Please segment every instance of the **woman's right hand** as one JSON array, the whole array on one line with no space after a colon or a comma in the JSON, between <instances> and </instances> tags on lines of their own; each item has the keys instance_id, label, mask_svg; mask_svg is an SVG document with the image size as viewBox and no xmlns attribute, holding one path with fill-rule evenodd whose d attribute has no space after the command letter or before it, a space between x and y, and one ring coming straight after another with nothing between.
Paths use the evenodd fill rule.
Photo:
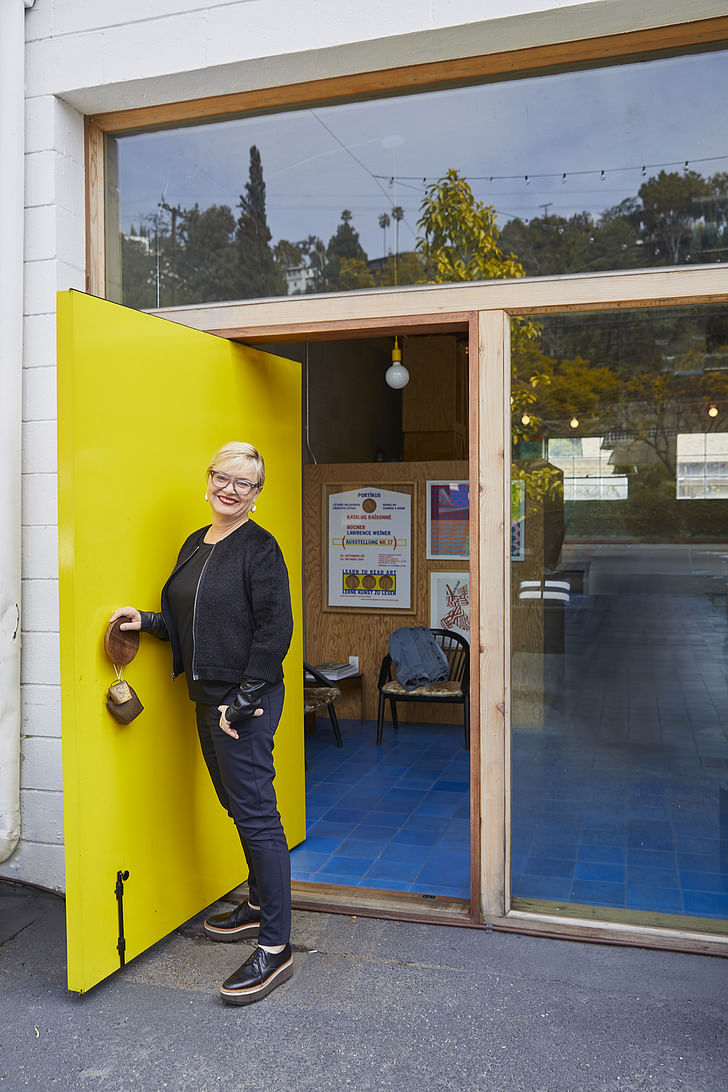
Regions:
<instances>
[{"instance_id":1,"label":"woman's right hand","mask_svg":"<svg viewBox=\"0 0 728 1092\"><path fill-rule=\"evenodd\" d=\"M141 630L141 612L132 606L125 606L114 611L110 618L109 622L112 623L122 618L127 619L121 622L119 627L121 631L130 630Z\"/></svg>"}]
</instances>

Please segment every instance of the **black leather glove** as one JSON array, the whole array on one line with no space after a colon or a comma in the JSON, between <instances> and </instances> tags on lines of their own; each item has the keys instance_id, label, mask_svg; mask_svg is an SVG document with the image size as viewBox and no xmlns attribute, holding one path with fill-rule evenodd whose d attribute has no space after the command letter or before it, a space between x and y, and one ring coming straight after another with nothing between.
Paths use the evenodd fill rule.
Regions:
<instances>
[{"instance_id":1,"label":"black leather glove","mask_svg":"<svg viewBox=\"0 0 728 1092\"><path fill-rule=\"evenodd\" d=\"M252 678L245 676L239 690L231 704L227 707L226 718L230 723L253 717L257 709L261 707L260 699L263 691L269 684L265 681Z\"/></svg>"}]
</instances>

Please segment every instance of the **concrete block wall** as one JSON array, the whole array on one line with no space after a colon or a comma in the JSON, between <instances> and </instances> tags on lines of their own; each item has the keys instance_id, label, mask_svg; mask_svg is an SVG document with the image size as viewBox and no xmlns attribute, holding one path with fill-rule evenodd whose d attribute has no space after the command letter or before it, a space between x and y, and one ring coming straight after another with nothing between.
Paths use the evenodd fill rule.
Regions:
<instances>
[{"instance_id":1,"label":"concrete block wall","mask_svg":"<svg viewBox=\"0 0 728 1092\"><path fill-rule=\"evenodd\" d=\"M83 116L53 95L29 95L26 101L26 145L23 410L21 692L21 840L15 854L0 866L0 875L60 890L64 889L58 600L56 376L56 291L85 286Z\"/></svg>"},{"instance_id":2,"label":"concrete block wall","mask_svg":"<svg viewBox=\"0 0 728 1092\"><path fill-rule=\"evenodd\" d=\"M725 14L725 0L691 0L689 14L680 0L528 0L428 0L343 0L124 0L37 0L26 13L26 203L23 443L23 538L21 843L11 858L0 865L0 875L59 889L64 887L60 729L56 475L55 294L58 289L84 288L84 214L83 115L394 66L624 31Z\"/></svg>"}]
</instances>

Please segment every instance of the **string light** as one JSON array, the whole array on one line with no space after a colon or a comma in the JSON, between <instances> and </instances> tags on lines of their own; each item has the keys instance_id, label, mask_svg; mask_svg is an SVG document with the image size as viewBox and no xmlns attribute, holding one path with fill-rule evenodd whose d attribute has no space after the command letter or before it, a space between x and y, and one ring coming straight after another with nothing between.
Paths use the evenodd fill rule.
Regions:
<instances>
[{"instance_id":1,"label":"string light","mask_svg":"<svg viewBox=\"0 0 728 1092\"><path fill-rule=\"evenodd\" d=\"M532 172L519 174L478 176L467 175L469 181L479 181L491 183L495 181L511 181L522 179L529 185L533 180L559 178L563 184L571 177L599 176L600 180L605 180L607 174L624 173L640 171L642 177L646 177L648 171L669 168L681 168L686 171L692 166L705 163L716 163L728 160L728 155L719 155L699 158L648 164L637 164L613 167L551 172ZM373 178L387 181L414 182L428 183L428 177L398 175L392 179L388 176L369 172Z\"/></svg>"},{"instance_id":2,"label":"string light","mask_svg":"<svg viewBox=\"0 0 728 1092\"><path fill-rule=\"evenodd\" d=\"M525 426L529 425L531 420L530 416L526 413L524 413L521 418L521 424Z\"/></svg>"},{"instance_id":3,"label":"string light","mask_svg":"<svg viewBox=\"0 0 728 1092\"><path fill-rule=\"evenodd\" d=\"M711 404L707 412L709 417L713 418L717 417L719 412L717 407L715 404Z\"/></svg>"},{"instance_id":4,"label":"string light","mask_svg":"<svg viewBox=\"0 0 728 1092\"><path fill-rule=\"evenodd\" d=\"M570 419L569 424L570 428L575 429L579 428L579 420L575 415Z\"/></svg>"}]
</instances>

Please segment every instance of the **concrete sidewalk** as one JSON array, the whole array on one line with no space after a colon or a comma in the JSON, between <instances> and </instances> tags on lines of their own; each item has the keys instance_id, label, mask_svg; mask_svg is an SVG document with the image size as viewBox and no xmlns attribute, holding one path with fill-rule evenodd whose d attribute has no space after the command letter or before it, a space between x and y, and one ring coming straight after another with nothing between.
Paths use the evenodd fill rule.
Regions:
<instances>
[{"instance_id":1,"label":"concrete sidewalk","mask_svg":"<svg viewBox=\"0 0 728 1092\"><path fill-rule=\"evenodd\" d=\"M0 1089L186 1090L239 1092L354 1090L479 1090L539 1092L640 1089L710 1091L728 1088L728 961L716 958L548 940L455 928L300 912L294 913L295 977L263 1001L248 1007L226 1007L219 999L218 986L247 956L251 946L214 944L202 935L199 916L81 998L66 992L64 904L60 897L0 882Z\"/></svg>"}]
</instances>

